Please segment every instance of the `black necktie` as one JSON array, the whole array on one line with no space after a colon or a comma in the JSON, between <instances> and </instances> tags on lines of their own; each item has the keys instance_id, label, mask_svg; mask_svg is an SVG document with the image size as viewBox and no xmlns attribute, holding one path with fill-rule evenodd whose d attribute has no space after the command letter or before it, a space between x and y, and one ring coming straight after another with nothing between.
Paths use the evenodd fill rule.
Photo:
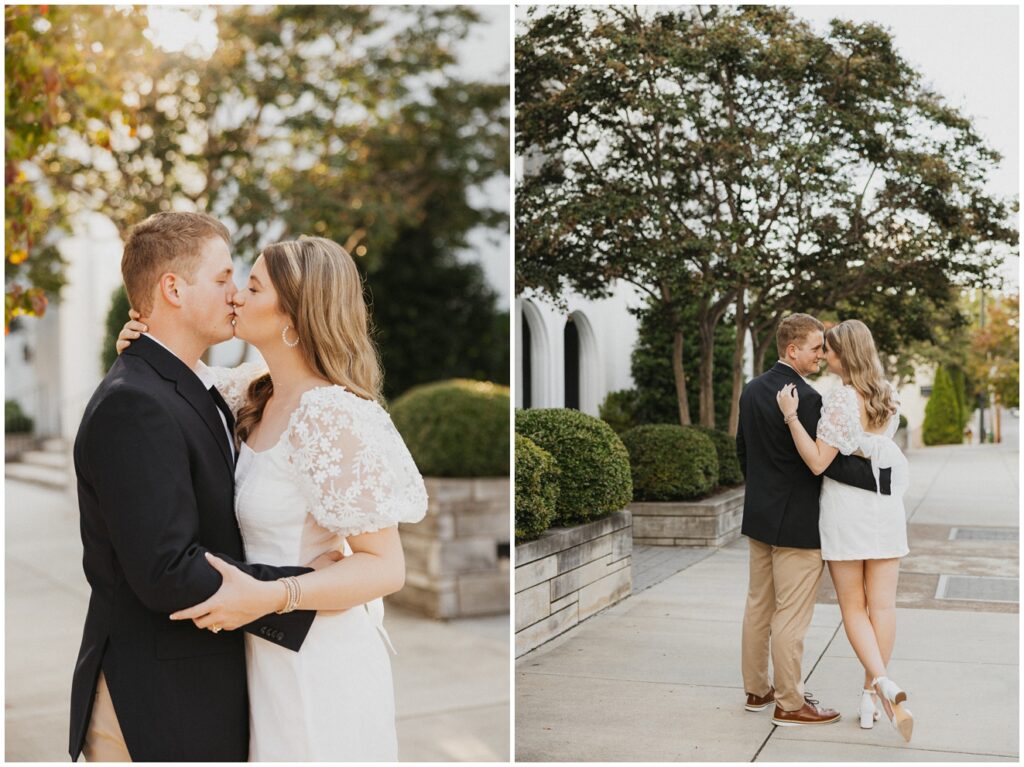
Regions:
<instances>
[{"instance_id":1,"label":"black necktie","mask_svg":"<svg viewBox=\"0 0 1024 767\"><path fill-rule=\"evenodd\" d=\"M234 418L229 407L216 387L212 386L208 390L212 399L217 407L225 417L229 431L233 438L235 426Z\"/></svg>"}]
</instances>

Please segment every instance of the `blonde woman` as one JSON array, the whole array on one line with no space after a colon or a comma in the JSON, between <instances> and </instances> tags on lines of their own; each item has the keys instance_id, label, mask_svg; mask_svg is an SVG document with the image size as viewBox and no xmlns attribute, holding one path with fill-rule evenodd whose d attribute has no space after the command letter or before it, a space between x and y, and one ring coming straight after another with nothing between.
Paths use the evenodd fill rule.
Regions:
<instances>
[{"instance_id":1,"label":"blonde woman","mask_svg":"<svg viewBox=\"0 0 1024 767\"><path fill-rule=\"evenodd\" d=\"M266 247L253 265L246 287L233 296L235 335L256 346L267 364L247 363L233 369L211 368L217 389L231 412L236 443L235 507L247 560L278 564L303 564L329 552L344 550L343 559L295 577L262 583L211 556L211 563L225 578L219 591L207 601L170 616L214 632L239 628L260 615L300 608L318 612L299 653L245 634L250 716L250 761L396 761L397 755L392 680L381 598L404 585L404 562L397 524L422 519L427 502L424 484L403 441L379 402L381 374L377 354L370 337L361 281L352 258L332 240L306 237ZM130 321L119 336L119 352L146 329L145 323Z\"/></svg>"},{"instance_id":2,"label":"blonde woman","mask_svg":"<svg viewBox=\"0 0 1024 767\"><path fill-rule=\"evenodd\" d=\"M820 522L821 551L835 586L847 636L866 672L860 707L860 727L869 729L878 716L874 700L880 700L886 715L907 741L912 737L913 717L904 704L908 695L887 677L886 669L895 643L895 607L900 558L908 553L903 493L908 485L908 462L893 440L899 422L897 396L886 380L869 328L858 320L845 320L824 333L825 357L830 372L842 378L842 385L825 394L815 440L810 436L796 416L799 400L794 384L785 385L776 398L801 457L814 474L821 475L839 453L869 458L877 484L881 468L892 469L891 495L868 491L824 478L820 498Z\"/></svg>"}]
</instances>

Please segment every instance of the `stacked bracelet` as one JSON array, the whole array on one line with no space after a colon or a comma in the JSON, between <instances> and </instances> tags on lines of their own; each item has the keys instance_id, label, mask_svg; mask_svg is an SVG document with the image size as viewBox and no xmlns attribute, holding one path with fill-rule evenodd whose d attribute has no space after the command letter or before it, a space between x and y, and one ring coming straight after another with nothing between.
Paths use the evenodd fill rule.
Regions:
<instances>
[{"instance_id":1,"label":"stacked bracelet","mask_svg":"<svg viewBox=\"0 0 1024 767\"><path fill-rule=\"evenodd\" d=\"M285 607L276 613L281 614L288 613L296 609L301 598L301 588L296 577L290 576L279 580L285 586L287 597Z\"/></svg>"},{"instance_id":2,"label":"stacked bracelet","mask_svg":"<svg viewBox=\"0 0 1024 767\"><path fill-rule=\"evenodd\" d=\"M784 423L788 425L790 423L798 418L797 414L794 413L784 418Z\"/></svg>"}]
</instances>

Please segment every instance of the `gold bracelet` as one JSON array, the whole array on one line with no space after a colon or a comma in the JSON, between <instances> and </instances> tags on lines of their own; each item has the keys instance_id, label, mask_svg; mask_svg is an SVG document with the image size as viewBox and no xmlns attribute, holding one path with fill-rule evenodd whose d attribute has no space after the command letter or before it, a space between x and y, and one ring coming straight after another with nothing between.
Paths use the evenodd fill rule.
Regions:
<instances>
[{"instance_id":1,"label":"gold bracelet","mask_svg":"<svg viewBox=\"0 0 1024 767\"><path fill-rule=\"evenodd\" d=\"M285 586L286 594L286 602L284 607L280 610L276 611L277 614L283 614L293 611L297 602L296 595L297 586L294 577L289 576L278 580L281 583Z\"/></svg>"},{"instance_id":2,"label":"gold bracelet","mask_svg":"<svg viewBox=\"0 0 1024 767\"><path fill-rule=\"evenodd\" d=\"M784 418L784 423L788 425L790 423L798 418L798 415L794 413Z\"/></svg>"}]
</instances>

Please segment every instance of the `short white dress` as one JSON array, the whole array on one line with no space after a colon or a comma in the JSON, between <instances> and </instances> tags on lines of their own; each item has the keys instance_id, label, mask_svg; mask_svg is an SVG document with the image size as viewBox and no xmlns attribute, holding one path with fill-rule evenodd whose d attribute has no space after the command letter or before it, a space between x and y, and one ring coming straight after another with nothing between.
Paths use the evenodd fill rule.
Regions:
<instances>
[{"instance_id":1,"label":"short white dress","mask_svg":"<svg viewBox=\"0 0 1024 767\"><path fill-rule=\"evenodd\" d=\"M824 477L821 490L819 523L822 559L827 561L902 558L909 552L903 496L909 482L909 463L893 439L899 424L899 413L893 414L883 434L873 434L863 430L860 419L860 396L852 386L842 385L824 394L821 418L817 430L817 437L846 455L859 451L870 460L876 484L874 492L855 487ZM881 468L892 469L891 495L882 495L878 487Z\"/></svg>"},{"instance_id":2,"label":"short white dress","mask_svg":"<svg viewBox=\"0 0 1024 767\"><path fill-rule=\"evenodd\" d=\"M303 565L328 550L342 547L351 554L346 537L422 519L428 506L424 483L389 415L379 404L358 397L341 386L325 386L304 392L279 442L258 453L242 443L236 469L235 508L247 560L275 565ZM250 761L397 761L397 748L393 686L381 598L346 611L319 611L301 648L297 653L249 634L245 635L250 717ZM247 365L232 370L214 369L218 388L234 412L242 404L249 381L266 369Z\"/></svg>"}]
</instances>

